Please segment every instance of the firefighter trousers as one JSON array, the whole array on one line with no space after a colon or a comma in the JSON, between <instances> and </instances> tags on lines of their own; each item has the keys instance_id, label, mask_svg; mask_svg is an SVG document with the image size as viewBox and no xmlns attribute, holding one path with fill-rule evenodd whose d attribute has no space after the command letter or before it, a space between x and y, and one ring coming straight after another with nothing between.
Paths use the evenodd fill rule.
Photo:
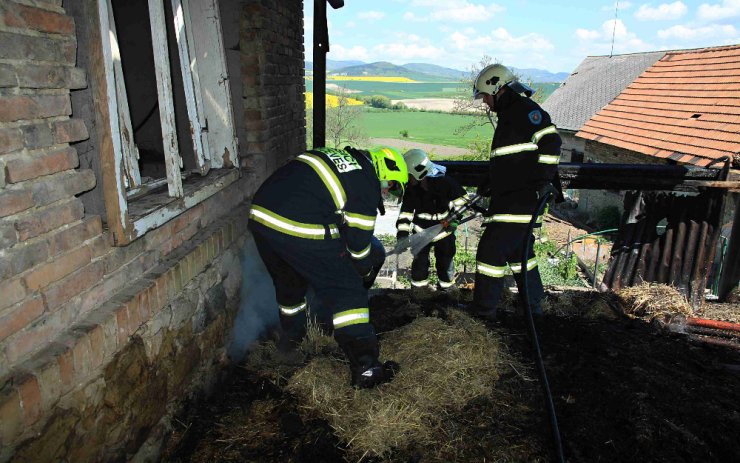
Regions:
<instances>
[{"instance_id":1,"label":"firefighter trousers","mask_svg":"<svg viewBox=\"0 0 740 463\"><path fill-rule=\"evenodd\" d=\"M281 233L250 220L249 227L253 234L258 251L273 281L280 310L281 327L295 340L302 338L306 329L306 295L308 288L312 288L320 307L326 309L331 314L316 314L321 320L331 317L334 336L350 361L360 362L377 361L378 353L377 335L369 319L368 291L363 285L362 279L354 267L342 239L326 239L316 240L300 238Z\"/></svg>"},{"instance_id":2,"label":"firefighter trousers","mask_svg":"<svg viewBox=\"0 0 740 463\"><path fill-rule=\"evenodd\" d=\"M431 243L423 248L413 259L411 267L411 278L413 287L422 287L427 286L430 269L430 252L434 248L435 264L435 268L441 288L448 288L453 285L454 271L454 265L453 261L456 250L456 239L454 234L452 234L436 242Z\"/></svg>"},{"instance_id":3,"label":"firefighter trousers","mask_svg":"<svg viewBox=\"0 0 740 463\"><path fill-rule=\"evenodd\" d=\"M529 302L534 312L538 312L544 292L533 249L534 239L533 235L526 236L527 226L522 224L500 223L492 223L486 226L478 245L474 294L474 304L484 310L495 310L503 291L506 276L513 273L520 294L523 293L523 279L526 275L527 281ZM524 243L529 243L529 254L526 262L521 262Z\"/></svg>"}]
</instances>

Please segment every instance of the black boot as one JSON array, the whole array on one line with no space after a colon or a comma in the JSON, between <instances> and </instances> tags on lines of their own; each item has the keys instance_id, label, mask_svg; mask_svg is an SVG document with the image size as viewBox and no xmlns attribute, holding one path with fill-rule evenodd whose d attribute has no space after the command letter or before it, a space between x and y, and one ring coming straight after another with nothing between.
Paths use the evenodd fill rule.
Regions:
<instances>
[{"instance_id":1,"label":"black boot","mask_svg":"<svg viewBox=\"0 0 740 463\"><path fill-rule=\"evenodd\" d=\"M400 370L400 366L397 362L391 361L387 361L382 364L377 360L366 362L366 365L351 365L351 385L356 388L372 388L378 385L390 382L394 377L396 373Z\"/></svg>"},{"instance_id":2,"label":"black boot","mask_svg":"<svg viewBox=\"0 0 740 463\"><path fill-rule=\"evenodd\" d=\"M481 320L491 322L495 322L497 319L497 309L484 307L474 302L464 306L464 310L472 316Z\"/></svg>"}]
</instances>

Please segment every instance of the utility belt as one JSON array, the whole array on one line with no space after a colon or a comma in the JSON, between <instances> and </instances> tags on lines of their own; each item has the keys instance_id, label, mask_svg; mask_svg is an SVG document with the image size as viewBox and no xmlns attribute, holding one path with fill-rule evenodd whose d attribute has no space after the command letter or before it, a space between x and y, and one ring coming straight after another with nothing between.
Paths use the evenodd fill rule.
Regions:
<instances>
[{"instance_id":1,"label":"utility belt","mask_svg":"<svg viewBox=\"0 0 740 463\"><path fill-rule=\"evenodd\" d=\"M259 205L253 204L248 215L250 220L284 234L305 239L319 240L340 239L339 225L335 223L327 224L318 224L304 223L289 219L265 208Z\"/></svg>"}]
</instances>

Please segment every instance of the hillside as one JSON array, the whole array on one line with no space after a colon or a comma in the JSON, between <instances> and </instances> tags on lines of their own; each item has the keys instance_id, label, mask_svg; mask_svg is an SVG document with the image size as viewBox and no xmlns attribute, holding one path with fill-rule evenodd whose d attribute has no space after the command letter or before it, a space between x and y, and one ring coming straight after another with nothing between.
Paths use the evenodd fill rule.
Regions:
<instances>
[{"instance_id":1,"label":"hillside","mask_svg":"<svg viewBox=\"0 0 740 463\"><path fill-rule=\"evenodd\" d=\"M397 65L387 62L366 63L359 61L339 61L327 60L327 70L330 75L366 76L401 76L424 82L432 82L457 81L470 78L470 71L464 71L426 63L409 63L402 65ZM512 71L527 81L542 83L561 83L568 77L569 72L558 72L554 73L547 70L532 68L519 68L511 67ZM306 70L311 72L314 63L306 61Z\"/></svg>"}]
</instances>

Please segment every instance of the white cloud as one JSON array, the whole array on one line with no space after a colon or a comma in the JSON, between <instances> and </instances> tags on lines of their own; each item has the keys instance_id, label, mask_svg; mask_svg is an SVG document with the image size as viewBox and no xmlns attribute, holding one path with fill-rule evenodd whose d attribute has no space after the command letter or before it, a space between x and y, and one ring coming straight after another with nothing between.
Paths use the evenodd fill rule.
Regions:
<instances>
[{"instance_id":1,"label":"white cloud","mask_svg":"<svg viewBox=\"0 0 740 463\"><path fill-rule=\"evenodd\" d=\"M372 48L373 54L380 57L381 60L388 61L392 60L397 61L405 61L419 59L435 60L444 53L444 50L433 46L411 43L388 43L376 45ZM357 60L362 58L353 58Z\"/></svg>"},{"instance_id":2,"label":"white cloud","mask_svg":"<svg viewBox=\"0 0 740 463\"><path fill-rule=\"evenodd\" d=\"M359 46L350 47L348 48L338 44L330 44L330 49L327 55L328 58L334 60L354 60L367 61L370 59L370 55L365 47Z\"/></svg>"},{"instance_id":3,"label":"white cloud","mask_svg":"<svg viewBox=\"0 0 740 463\"><path fill-rule=\"evenodd\" d=\"M688 10L687 6L682 1L678 1L671 3L667 3L661 4L654 8L649 4L641 5L635 13L634 16L639 20L645 21L668 20L677 20L684 16Z\"/></svg>"},{"instance_id":4,"label":"white cloud","mask_svg":"<svg viewBox=\"0 0 740 463\"><path fill-rule=\"evenodd\" d=\"M709 40L717 40L736 39L740 38L740 32L732 25L721 25L714 24L706 26L693 27L682 25L677 25L657 32L658 37L662 39L678 39L682 41L687 41L700 39Z\"/></svg>"},{"instance_id":5,"label":"white cloud","mask_svg":"<svg viewBox=\"0 0 740 463\"><path fill-rule=\"evenodd\" d=\"M740 0L723 0L720 4L701 4L696 12L699 19L710 21L718 20L722 20L740 15Z\"/></svg>"},{"instance_id":6,"label":"white cloud","mask_svg":"<svg viewBox=\"0 0 740 463\"><path fill-rule=\"evenodd\" d=\"M654 48L652 46L641 39L634 33L628 31L624 23L620 19L615 20L613 19L604 22L599 30L577 29L574 34L581 44L581 48L585 54L593 55L596 54L607 54L613 52L617 54L648 51Z\"/></svg>"},{"instance_id":7,"label":"white cloud","mask_svg":"<svg viewBox=\"0 0 740 463\"><path fill-rule=\"evenodd\" d=\"M464 23L481 22L492 19L496 14L506 11L504 7L495 3L475 3L464 0L411 0L411 6L420 8L421 14L409 11L405 12L403 16L405 20L421 22L424 21L434 21Z\"/></svg>"},{"instance_id":8,"label":"white cloud","mask_svg":"<svg viewBox=\"0 0 740 463\"><path fill-rule=\"evenodd\" d=\"M358 19L365 20L375 21L383 19L385 17L385 13L384 12L376 11L364 11L358 13Z\"/></svg>"}]
</instances>

